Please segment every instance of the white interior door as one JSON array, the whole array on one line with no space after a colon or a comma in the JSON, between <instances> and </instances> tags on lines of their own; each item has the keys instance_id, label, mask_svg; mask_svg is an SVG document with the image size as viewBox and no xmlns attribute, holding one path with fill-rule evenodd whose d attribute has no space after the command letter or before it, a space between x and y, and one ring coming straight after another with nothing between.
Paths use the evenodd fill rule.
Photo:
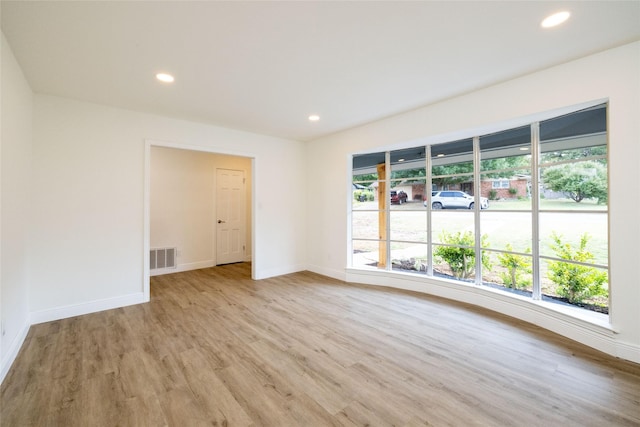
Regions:
<instances>
[{"instance_id":1,"label":"white interior door","mask_svg":"<svg viewBox=\"0 0 640 427\"><path fill-rule=\"evenodd\" d=\"M245 261L245 238L246 234L245 207L245 184L244 171L237 170L217 169L216 174L216 265Z\"/></svg>"}]
</instances>

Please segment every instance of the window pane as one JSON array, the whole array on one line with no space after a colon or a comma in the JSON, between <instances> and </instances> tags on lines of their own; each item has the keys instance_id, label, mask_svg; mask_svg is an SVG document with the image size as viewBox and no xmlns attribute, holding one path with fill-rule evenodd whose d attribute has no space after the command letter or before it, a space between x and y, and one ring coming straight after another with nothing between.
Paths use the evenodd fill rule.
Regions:
<instances>
[{"instance_id":1,"label":"window pane","mask_svg":"<svg viewBox=\"0 0 640 427\"><path fill-rule=\"evenodd\" d=\"M590 108L547 120L540 123L540 130L541 150L543 163L546 161L544 157L554 157L554 153L567 153L573 150L602 146L606 146L606 138L607 124L606 116L607 104L601 104L601 105Z\"/></svg>"},{"instance_id":2,"label":"window pane","mask_svg":"<svg viewBox=\"0 0 640 427\"><path fill-rule=\"evenodd\" d=\"M531 210L530 198L531 176L531 126L525 126L518 128L483 136L479 139L481 162L481 196L489 198L492 210Z\"/></svg>"},{"instance_id":3,"label":"window pane","mask_svg":"<svg viewBox=\"0 0 640 427\"><path fill-rule=\"evenodd\" d=\"M450 212L444 211L432 211L432 238L434 243L445 243L446 237L453 234L470 232L473 236L474 230L474 214L472 211L464 210L458 210Z\"/></svg>"},{"instance_id":4,"label":"window pane","mask_svg":"<svg viewBox=\"0 0 640 427\"><path fill-rule=\"evenodd\" d=\"M352 266L355 267L375 268L378 262L379 246L380 242L370 241L352 240Z\"/></svg>"},{"instance_id":5,"label":"window pane","mask_svg":"<svg viewBox=\"0 0 640 427\"><path fill-rule=\"evenodd\" d=\"M521 252L531 252L532 248L532 217L530 212L502 212L484 211L481 213L480 226L481 233L487 235L487 240L490 248L494 249Z\"/></svg>"},{"instance_id":6,"label":"window pane","mask_svg":"<svg viewBox=\"0 0 640 427\"><path fill-rule=\"evenodd\" d=\"M608 273L607 269L559 261L543 260L541 268L541 279L543 300L603 313L608 315L609 309L608 298L609 292Z\"/></svg>"},{"instance_id":7,"label":"window pane","mask_svg":"<svg viewBox=\"0 0 640 427\"><path fill-rule=\"evenodd\" d=\"M427 219L425 211L423 207L421 211L392 211L391 213L390 224L391 240L418 242L427 242L427 226L426 221Z\"/></svg>"},{"instance_id":8,"label":"window pane","mask_svg":"<svg viewBox=\"0 0 640 427\"><path fill-rule=\"evenodd\" d=\"M390 191L390 210L411 210L424 212L423 198L425 193L426 183L426 178L413 178L411 179L403 179L399 181L392 181L392 188Z\"/></svg>"},{"instance_id":9,"label":"window pane","mask_svg":"<svg viewBox=\"0 0 640 427\"><path fill-rule=\"evenodd\" d=\"M460 189L461 185L472 181L473 173L473 139L467 139L443 144L435 145L431 147L432 162L432 180L433 186L432 190L441 190Z\"/></svg>"},{"instance_id":10,"label":"window pane","mask_svg":"<svg viewBox=\"0 0 640 427\"><path fill-rule=\"evenodd\" d=\"M368 210L384 208L386 200L381 205L378 201L378 196L377 191L380 186L387 186L386 181L382 181L387 177L378 175L378 166L385 164L385 153L372 153L363 155L354 155L352 161L352 194L353 192L352 206L354 210Z\"/></svg>"},{"instance_id":11,"label":"window pane","mask_svg":"<svg viewBox=\"0 0 640 427\"><path fill-rule=\"evenodd\" d=\"M505 179L501 178L493 178L494 174L481 174L481 195L489 199L489 208L492 210L531 210L531 175L530 170L524 169L509 172L509 178Z\"/></svg>"},{"instance_id":12,"label":"window pane","mask_svg":"<svg viewBox=\"0 0 640 427\"><path fill-rule=\"evenodd\" d=\"M381 235L379 227L379 212L375 211L354 211L352 214L352 237L355 239L373 239L378 240ZM387 226L383 223L382 228Z\"/></svg>"},{"instance_id":13,"label":"window pane","mask_svg":"<svg viewBox=\"0 0 640 427\"><path fill-rule=\"evenodd\" d=\"M390 152L391 173L390 180L390 191L391 209L399 209L405 204L410 204L401 209L405 209L423 210L422 201L426 186L426 170L425 147L416 147L408 149L398 150Z\"/></svg>"},{"instance_id":14,"label":"window pane","mask_svg":"<svg viewBox=\"0 0 640 427\"><path fill-rule=\"evenodd\" d=\"M458 280L468 282L473 282L475 273L475 254L473 246L462 246L458 247L439 245L434 245L433 249L434 261L434 275L454 280ZM469 236L467 235L460 235L465 239Z\"/></svg>"},{"instance_id":15,"label":"window pane","mask_svg":"<svg viewBox=\"0 0 640 427\"><path fill-rule=\"evenodd\" d=\"M608 265L608 217L607 213L553 212L544 212L539 215L540 242L540 255L549 257L561 258L567 254L560 249L565 247L569 244L571 254L581 250L581 262L604 265Z\"/></svg>"},{"instance_id":16,"label":"window pane","mask_svg":"<svg viewBox=\"0 0 640 427\"><path fill-rule=\"evenodd\" d=\"M560 162L577 159L587 159L599 156L606 157L607 146L606 123L606 103L598 106L541 122L540 127L540 136L541 164Z\"/></svg>"},{"instance_id":17,"label":"window pane","mask_svg":"<svg viewBox=\"0 0 640 427\"><path fill-rule=\"evenodd\" d=\"M567 210L607 210L608 193L607 165L601 160L589 160L587 161L579 161L541 168L540 179L541 197L546 203L541 203L540 210L556 209Z\"/></svg>"},{"instance_id":18,"label":"window pane","mask_svg":"<svg viewBox=\"0 0 640 427\"><path fill-rule=\"evenodd\" d=\"M385 163L385 152L379 152L377 153L371 153L353 156L352 165L353 175L360 177L364 175L371 174L376 174L377 165ZM369 179L378 179L377 175Z\"/></svg>"},{"instance_id":19,"label":"window pane","mask_svg":"<svg viewBox=\"0 0 640 427\"><path fill-rule=\"evenodd\" d=\"M378 209L376 189L378 185L378 181L360 181L359 183L355 182L352 185L352 192L353 196L352 205L354 210L365 210Z\"/></svg>"},{"instance_id":20,"label":"window pane","mask_svg":"<svg viewBox=\"0 0 640 427\"><path fill-rule=\"evenodd\" d=\"M512 169L517 169L530 168L531 133L529 125L522 127L479 137L480 139L481 161L481 171L500 171ZM495 178L503 177L508 178L510 177L508 173L496 174Z\"/></svg>"},{"instance_id":21,"label":"window pane","mask_svg":"<svg viewBox=\"0 0 640 427\"><path fill-rule=\"evenodd\" d=\"M438 191L432 191L428 199L431 204L431 209L438 211L445 211L449 212L457 210L472 210L475 205L475 200L473 196L473 181L470 177L468 181L455 185L456 188L448 190ZM490 203L486 197L481 197L480 200L482 209L486 209Z\"/></svg>"},{"instance_id":22,"label":"window pane","mask_svg":"<svg viewBox=\"0 0 640 427\"><path fill-rule=\"evenodd\" d=\"M474 266L475 262L474 249L475 245L474 236L474 212L466 210L460 210L449 213L443 211L432 211L432 237L434 243L441 243L442 245L434 244L433 248L434 262L434 272L443 277L459 280L472 281L475 274Z\"/></svg>"},{"instance_id":23,"label":"window pane","mask_svg":"<svg viewBox=\"0 0 640 427\"><path fill-rule=\"evenodd\" d=\"M488 257L491 268L483 268L483 275L482 280L484 285L497 289L524 296L532 296L532 259L531 254L511 252L499 252L484 250L484 256Z\"/></svg>"},{"instance_id":24,"label":"window pane","mask_svg":"<svg viewBox=\"0 0 640 427\"><path fill-rule=\"evenodd\" d=\"M428 262L427 251L427 245L421 244L398 242L391 241L391 251L392 269L395 271L414 273L421 273L426 274Z\"/></svg>"}]
</instances>

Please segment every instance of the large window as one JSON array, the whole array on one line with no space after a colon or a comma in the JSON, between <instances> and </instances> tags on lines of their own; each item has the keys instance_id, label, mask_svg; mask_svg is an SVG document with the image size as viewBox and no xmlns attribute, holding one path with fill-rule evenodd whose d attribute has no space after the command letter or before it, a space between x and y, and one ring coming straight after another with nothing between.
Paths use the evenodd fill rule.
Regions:
<instances>
[{"instance_id":1,"label":"large window","mask_svg":"<svg viewBox=\"0 0 640 427\"><path fill-rule=\"evenodd\" d=\"M352 268L387 270L443 278L457 282L489 287L509 293L608 313L608 202L606 104L521 127L466 139L393 151L353 155L352 242Z\"/></svg>"}]
</instances>

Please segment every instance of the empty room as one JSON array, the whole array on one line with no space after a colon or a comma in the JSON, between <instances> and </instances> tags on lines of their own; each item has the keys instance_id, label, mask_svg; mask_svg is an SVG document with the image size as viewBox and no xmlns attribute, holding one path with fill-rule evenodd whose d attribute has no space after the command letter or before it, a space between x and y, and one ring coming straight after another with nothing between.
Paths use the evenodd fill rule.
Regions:
<instances>
[{"instance_id":1,"label":"empty room","mask_svg":"<svg viewBox=\"0 0 640 427\"><path fill-rule=\"evenodd\" d=\"M501 426L640 425L640 282L638 275L640 148L640 2L636 1L198 1L1 1L0 144L0 426L210 426Z\"/></svg>"}]
</instances>

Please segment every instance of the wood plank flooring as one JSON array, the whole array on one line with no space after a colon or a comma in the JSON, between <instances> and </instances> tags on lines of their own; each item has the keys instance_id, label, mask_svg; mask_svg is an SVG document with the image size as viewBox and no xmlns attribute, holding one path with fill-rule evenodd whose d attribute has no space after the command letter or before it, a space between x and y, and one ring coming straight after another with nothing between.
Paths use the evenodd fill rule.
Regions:
<instances>
[{"instance_id":1,"label":"wood plank flooring","mask_svg":"<svg viewBox=\"0 0 640 427\"><path fill-rule=\"evenodd\" d=\"M306 272L259 281L250 280L250 264L237 264L152 278L152 302L33 326L16 361L1 387L1 426L406 426L640 426L640 365L617 360L529 324L466 305L397 290L351 285Z\"/></svg>"}]
</instances>

